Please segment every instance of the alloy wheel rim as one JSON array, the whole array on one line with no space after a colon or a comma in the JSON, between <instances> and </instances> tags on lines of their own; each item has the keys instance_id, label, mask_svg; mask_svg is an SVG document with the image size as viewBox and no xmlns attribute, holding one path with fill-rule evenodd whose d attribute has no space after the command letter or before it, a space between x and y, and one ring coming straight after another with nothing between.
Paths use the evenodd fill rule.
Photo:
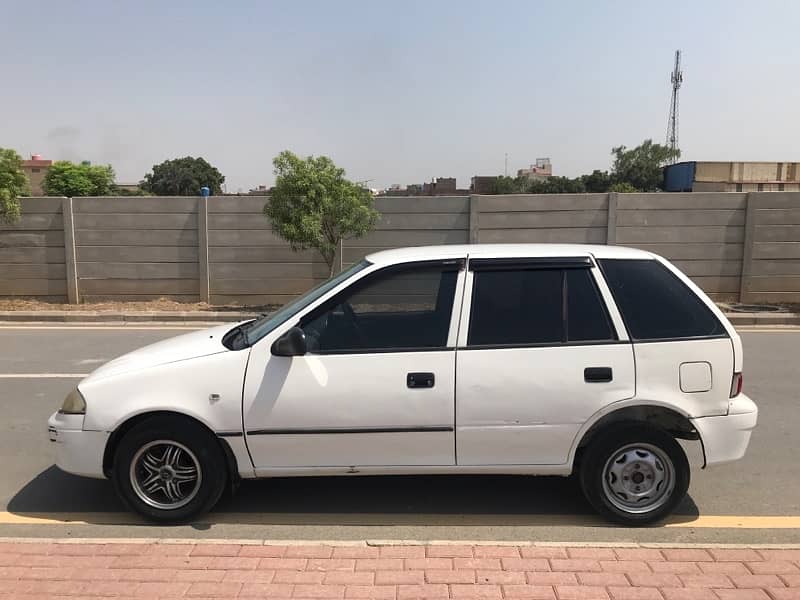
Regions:
<instances>
[{"instance_id":1,"label":"alloy wheel rim","mask_svg":"<svg viewBox=\"0 0 800 600\"><path fill-rule=\"evenodd\" d=\"M663 450L651 444L637 443L624 446L613 453L605 464L603 471L603 491L608 501L619 510L632 514L642 514L658 509L668 501L675 487L675 470L672 462Z\"/></svg>"},{"instance_id":2,"label":"alloy wheel rim","mask_svg":"<svg viewBox=\"0 0 800 600\"><path fill-rule=\"evenodd\" d=\"M199 461L191 450L178 442L171 440L156 440L143 445L132 458L130 469L130 480L133 489L140 500L152 507L163 510L173 510L183 507L194 499L199 491L202 480L202 474Z\"/></svg>"}]
</instances>

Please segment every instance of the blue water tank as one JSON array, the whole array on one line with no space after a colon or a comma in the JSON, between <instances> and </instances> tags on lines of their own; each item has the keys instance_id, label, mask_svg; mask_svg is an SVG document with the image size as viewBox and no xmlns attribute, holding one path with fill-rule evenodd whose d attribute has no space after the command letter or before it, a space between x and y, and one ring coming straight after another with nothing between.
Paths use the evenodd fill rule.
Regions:
<instances>
[{"instance_id":1,"label":"blue water tank","mask_svg":"<svg viewBox=\"0 0 800 600\"><path fill-rule=\"evenodd\" d=\"M696 168L696 161L678 163L664 167L664 189L668 192L691 192L695 176Z\"/></svg>"}]
</instances>

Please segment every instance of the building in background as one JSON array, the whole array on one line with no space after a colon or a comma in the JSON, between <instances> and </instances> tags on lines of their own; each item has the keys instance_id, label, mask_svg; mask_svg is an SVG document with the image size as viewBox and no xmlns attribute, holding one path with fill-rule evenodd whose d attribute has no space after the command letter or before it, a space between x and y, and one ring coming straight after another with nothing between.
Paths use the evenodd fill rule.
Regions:
<instances>
[{"instance_id":1,"label":"building in background","mask_svg":"<svg viewBox=\"0 0 800 600\"><path fill-rule=\"evenodd\" d=\"M764 191L800 191L800 162L711 162L691 161L669 165L664 168L665 190L669 192L716 192L720 191L735 192Z\"/></svg>"},{"instance_id":2,"label":"building in background","mask_svg":"<svg viewBox=\"0 0 800 600\"><path fill-rule=\"evenodd\" d=\"M532 164L528 169L520 169L516 172L518 177L525 177L531 180L542 180L548 177L552 176L552 167L550 158L537 158L535 164Z\"/></svg>"},{"instance_id":3,"label":"building in background","mask_svg":"<svg viewBox=\"0 0 800 600\"><path fill-rule=\"evenodd\" d=\"M454 195L457 191L456 178L437 178L429 183L424 183L422 190L423 195Z\"/></svg>"},{"instance_id":4,"label":"building in background","mask_svg":"<svg viewBox=\"0 0 800 600\"><path fill-rule=\"evenodd\" d=\"M52 165L54 161L42 159L41 155L37 154L33 154L30 160L22 160L22 168L29 181L30 192L31 196L43 196L44 192L42 186L46 174Z\"/></svg>"},{"instance_id":5,"label":"building in background","mask_svg":"<svg viewBox=\"0 0 800 600\"><path fill-rule=\"evenodd\" d=\"M456 178L437 178L428 183L418 184L409 184L404 188L397 184L393 184L387 189L382 191L377 195L386 196L464 196L469 195L470 190L466 189L458 189Z\"/></svg>"},{"instance_id":6,"label":"building in background","mask_svg":"<svg viewBox=\"0 0 800 600\"><path fill-rule=\"evenodd\" d=\"M123 194L130 195L137 195L141 192L141 188L139 183L115 183L114 186L115 189Z\"/></svg>"},{"instance_id":7,"label":"building in background","mask_svg":"<svg viewBox=\"0 0 800 600\"><path fill-rule=\"evenodd\" d=\"M498 176L476 176L471 177L471 191L475 194L490 194L494 193Z\"/></svg>"}]
</instances>

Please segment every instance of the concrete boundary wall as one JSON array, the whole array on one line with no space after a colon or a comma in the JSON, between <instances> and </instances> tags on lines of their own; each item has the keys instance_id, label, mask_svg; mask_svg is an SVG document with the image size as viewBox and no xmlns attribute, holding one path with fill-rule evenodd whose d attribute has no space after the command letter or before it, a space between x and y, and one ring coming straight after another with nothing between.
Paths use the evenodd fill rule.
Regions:
<instances>
[{"instance_id":1,"label":"concrete boundary wall","mask_svg":"<svg viewBox=\"0 0 800 600\"><path fill-rule=\"evenodd\" d=\"M144 300L165 297L181 300L255 305L283 303L328 277L328 267L315 251L294 252L274 231L262 212L268 197L169 197L23 198L20 223L0 226L0 297L34 297L47 301ZM337 269L346 267L369 253L393 247L442 244L538 242L616 244L648 249L673 261L715 300L800 303L800 192L752 192L746 193L575 194L448 197L380 197L375 200L380 216L376 229L363 238L344 241L337 257Z\"/></svg>"},{"instance_id":2,"label":"concrete boundary wall","mask_svg":"<svg viewBox=\"0 0 800 600\"><path fill-rule=\"evenodd\" d=\"M208 248L210 301L215 304L236 303L253 305L272 304L282 304L328 277L328 268L321 256L311 251L295 252L272 231L271 225L262 212L268 199L264 197L238 197L228 196L208 198Z\"/></svg>"},{"instance_id":3,"label":"concrete boundary wall","mask_svg":"<svg viewBox=\"0 0 800 600\"><path fill-rule=\"evenodd\" d=\"M0 296L34 297L48 301L63 301L67 299L67 272L65 254L64 215L62 206L65 199L58 197L43 198L26 198L22 200L22 213L20 221L13 225L0 224Z\"/></svg>"},{"instance_id":4,"label":"concrete boundary wall","mask_svg":"<svg viewBox=\"0 0 800 600\"><path fill-rule=\"evenodd\" d=\"M622 194L618 196L617 212L616 243L652 251L672 261L714 299L737 299L740 293L747 194L737 193L718 194L708 193L689 194L651 194Z\"/></svg>"},{"instance_id":5,"label":"concrete boundary wall","mask_svg":"<svg viewBox=\"0 0 800 600\"><path fill-rule=\"evenodd\" d=\"M197 301L200 293L198 251L198 197L183 197L134 198L126 197L73 198L73 214L77 285L81 301L93 301L107 298L147 300L166 296L185 301Z\"/></svg>"},{"instance_id":6,"label":"concrete boundary wall","mask_svg":"<svg viewBox=\"0 0 800 600\"><path fill-rule=\"evenodd\" d=\"M747 250L743 266L746 275L743 279L741 294L748 301L785 302L796 303L800 302L800 201L797 193L777 192L752 192L748 195Z\"/></svg>"}]
</instances>

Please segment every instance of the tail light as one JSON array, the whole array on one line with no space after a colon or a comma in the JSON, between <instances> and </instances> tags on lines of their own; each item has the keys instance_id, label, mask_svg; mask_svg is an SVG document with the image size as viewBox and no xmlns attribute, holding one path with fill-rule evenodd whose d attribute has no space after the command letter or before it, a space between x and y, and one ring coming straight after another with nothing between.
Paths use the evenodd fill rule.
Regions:
<instances>
[{"instance_id":1,"label":"tail light","mask_svg":"<svg viewBox=\"0 0 800 600\"><path fill-rule=\"evenodd\" d=\"M730 393L730 397L733 398L737 396L741 393L743 385L743 377L742 373L734 373L733 375Z\"/></svg>"}]
</instances>

